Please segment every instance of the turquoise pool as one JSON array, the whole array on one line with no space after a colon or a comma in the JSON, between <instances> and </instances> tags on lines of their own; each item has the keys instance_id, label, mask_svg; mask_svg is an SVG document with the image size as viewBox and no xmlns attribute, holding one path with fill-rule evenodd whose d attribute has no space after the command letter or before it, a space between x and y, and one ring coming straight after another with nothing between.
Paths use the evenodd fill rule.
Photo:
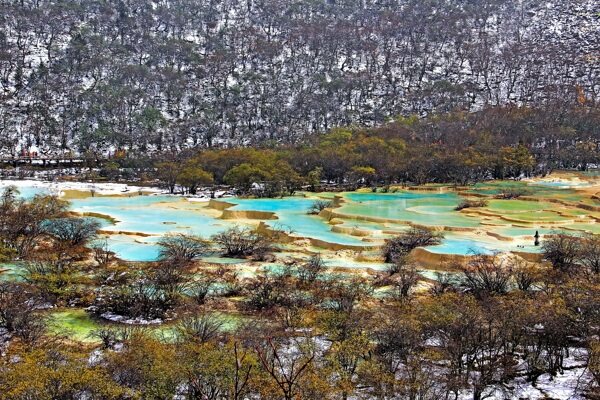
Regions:
<instances>
[{"instance_id":1,"label":"turquoise pool","mask_svg":"<svg viewBox=\"0 0 600 400\"><path fill-rule=\"evenodd\" d=\"M454 209L460 203L461 199L457 193L405 192L390 194L360 193L349 193L344 196L351 201L336 210L343 214L378 218L401 221L408 221L417 224L433 226L468 227L476 227L480 224L477 219L457 213Z\"/></svg>"},{"instance_id":2,"label":"turquoise pool","mask_svg":"<svg viewBox=\"0 0 600 400\"><path fill-rule=\"evenodd\" d=\"M490 253L496 251L539 251L538 247L531 246L523 240L522 236L532 236L537 229L542 234L548 234L554 229L534 220L556 205L550 203L519 200L492 200L482 211L494 213L478 215L476 210L464 214L454 210L463 198L455 192L408 191L381 193L355 192L338 194L346 200L334 212L340 215L337 229L324 218L306 214L317 197L298 196L275 199L225 199L233 205L232 210L273 212L279 218L265 221L271 227L285 231L293 236L314 239L324 242L367 249L396 233L409 228L409 224L451 228L440 245L427 249L440 254L453 254ZM151 261L157 258L159 251L157 243L161 236L170 232L191 233L206 238L234 226L249 222L219 219L219 211L206 209L206 204L191 202L182 197L162 195L133 196L127 197L91 197L71 200L73 211L103 214L112 217L116 222L100 219L110 249L123 259L133 261ZM551 197L572 201L581 201L581 195L572 190L515 182L496 182L476 185L469 192L492 193L507 187L527 187L543 198ZM552 219L558 222L565 219L566 228L597 232L600 225L587 222L573 223L557 214ZM29 197L45 191L43 187L19 187L22 197ZM523 219L522 226L514 226L508 221L500 219L499 215L512 216L516 215ZM512 237L515 241L500 241L486 235L485 230ZM349 234L352 229L356 235L368 235L369 240ZM573 209L568 212L579 212L584 218L587 211ZM365 217L371 217L380 221L365 221Z\"/></svg>"}]
</instances>

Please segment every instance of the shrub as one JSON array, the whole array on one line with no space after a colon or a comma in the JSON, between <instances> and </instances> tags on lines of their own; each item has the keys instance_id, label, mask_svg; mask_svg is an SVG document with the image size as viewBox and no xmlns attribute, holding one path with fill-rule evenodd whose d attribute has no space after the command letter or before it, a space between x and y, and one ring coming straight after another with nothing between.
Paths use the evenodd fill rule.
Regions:
<instances>
[{"instance_id":1,"label":"shrub","mask_svg":"<svg viewBox=\"0 0 600 400\"><path fill-rule=\"evenodd\" d=\"M110 251L108 241L105 239L94 243L91 247L92 255L97 264L101 267L107 267L115 258L114 252Z\"/></svg>"},{"instance_id":2,"label":"shrub","mask_svg":"<svg viewBox=\"0 0 600 400\"><path fill-rule=\"evenodd\" d=\"M500 257L496 255L475 255L472 259L463 269L462 285L469 291L479 297L484 297L490 295L498 295L505 294L510 290L513 274L511 265L506 265L505 261Z\"/></svg>"},{"instance_id":3,"label":"shrub","mask_svg":"<svg viewBox=\"0 0 600 400\"><path fill-rule=\"evenodd\" d=\"M46 332L46 328L44 318L37 311L40 305L41 300L37 294L33 292L25 286L18 284L0 282L0 328L6 329L9 333L13 334L28 343L34 342L41 338Z\"/></svg>"},{"instance_id":4,"label":"shrub","mask_svg":"<svg viewBox=\"0 0 600 400\"><path fill-rule=\"evenodd\" d=\"M507 188L502 190L501 189L500 193L495 196L494 197L498 199L504 199L508 200L512 199L516 199L522 196L524 196L530 194L530 192L522 188Z\"/></svg>"},{"instance_id":5,"label":"shrub","mask_svg":"<svg viewBox=\"0 0 600 400\"><path fill-rule=\"evenodd\" d=\"M269 235L247 228L234 227L213 236L211 239L221 247L224 255L232 257L262 256L272 248L272 241Z\"/></svg>"},{"instance_id":6,"label":"shrub","mask_svg":"<svg viewBox=\"0 0 600 400\"><path fill-rule=\"evenodd\" d=\"M488 204L487 200L483 199L479 200L464 200L455 207L455 210L458 211L468 208L477 208L486 207Z\"/></svg>"},{"instance_id":7,"label":"shrub","mask_svg":"<svg viewBox=\"0 0 600 400\"><path fill-rule=\"evenodd\" d=\"M141 282L139 282L131 286L128 286L106 290L96 298L92 312L100 316L106 313L110 313L130 318L140 318L147 319L164 318L167 312L173 308L176 304L176 299L172 294Z\"/></svg>"},{"instance_id":8,"label":"shrub","mask_svg":"<svg viewBox=\"0 0 600 400\"><path fill-rule=\"evenodd\" d=\"M209 248L208 242L197 236L177 233L175 234L169 234L163 237L158 243L161 248L159 255L161 259L169 259L183 261L191 261L198 258L207 252Z\"/></svg>"},{"instance_id":9,"label":"shrub","mask_svg":"<svg viewBox=\"0 0 600 400\"><path fill-rule=\"evenodd\" d=\"M257 310L263 310L271 308L279 304L283 298L283 282L276 277L272 276L259 276L256 284L251 287L250 294L247 303L250 308Z\"/></svg>"},{"instance_id":10,"label":"shrub","mask_svg":"<svg viewBox=\"0 0 600 400\"><path fill-rule=\"evenodd\" d=\"M298 273L300 280L305 283L311 283L315 282L325 269L325 266L320 254L316 254L311 256L309 260L299 268Z\"/></svg>"},{"instance_id":11,"label":"shrub","mask_svg":"<svg viewBox=\"0 0 600 400\"><path fill-rule=\"evenodd\" d=\"M183 318L176 327L176 333L179 339L183 341L193 341L199 343L205 343L217 337L221 331L223 326L223 320L212 314L202 314L200 315Z\"/></svg>"},{"instance_id":12,"label":"shrub","mask_svg":"<svg viewBox=\"0 0 600 400\"><path fill-rule=\"evenodd\" d=\"M412 290L417 284L420 279L420 276L416 269L414 265L408 264L402 266L395 275L392 285L392 296L397 300L402 301L408 298Z\"/></svg>"},{"instance_id":13,"label":"shrub","mask_svg":"<svg viewBox=\"0 0 600 400\"><path fill-rule=\"evenodd\" d=\"M89 337L97 339L101 341L103 349L108 349L116 345L120 340L120 330L114 327L110 326L103 326L90 332Z\"/></svg>"},{"instance_id":14,"label":"shrub","mask_svg":"<svg viewBox=\"0 0 600 400\"><path fill-rule=\"evenodd\" d=\"M435 296L439 296L445 293L452 291L456 288L457 284L456 280L451 273L443 272L436 272L435 274L436 276L435 281L430 289L430 293Z\"/></svg>"},{"instance_id":15,"label":"shrub","mask_svg":"<svg viewBox=\"0 0 600 400\"><path fill-rule=\"evenodd\" d=\"M414 249L418 247L430 246L439 244L442 238L441 234L426 228L412 228L407 231L386 241L385 245L383 247L382 252L386 262L390 263L394 263L406 256Z\"/></svg>"},{"instance_id":16,"label":"shrub","mask_svg":"<svg viewBox=\"0 0 600 400\"><path fill-rule=\"evenodd\" d=\"M49 234L58 240L71 246L77 246L84 245L95 237L100 226L99 222L90 218L67 217L49 220L43 223L43 228L46 233Z\"/></svg>"},{"instance_id":17,"label":"shrub","mask_svg":"<svg viewBox=\"0 0 600 400\"><path fill-rule=\"evenodd\" d=\"M553 267L561 271L566 272L572 271L580 260L580 258L582 251L582 240L576 237L563 234L556 234L543 242L542 247L544 257L551 263Z\"/></svg>"},{"instance_id":18,"label":"shrub","mask_svg":"<svg viewBox=\"0 0 600 400\"><path fill-rule=\"evenodd\" d=\"M191 283L188 288L187 293L189 297L193 299L196 303L200 305L204 303L213 285L214 281L208 278L202 278Z\"/></svg>"},{"instance_id":19,"label":"shrub","mask_svg":"<svg viewBox=\"0 0 600 400\"><path fill-rule=\"evenodd\" d=\"M319 214L322 211L327 208L331 208L333 206L333 202L328 200L315 200L311 205L308 211L308 214L315 215Z\"/></svg>"}]
</instances>

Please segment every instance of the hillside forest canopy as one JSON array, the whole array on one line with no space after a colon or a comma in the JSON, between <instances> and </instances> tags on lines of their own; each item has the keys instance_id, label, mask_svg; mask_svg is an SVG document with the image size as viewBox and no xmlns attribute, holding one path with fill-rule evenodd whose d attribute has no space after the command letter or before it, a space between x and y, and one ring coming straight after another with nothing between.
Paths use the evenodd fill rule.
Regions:
<instances>
[{"instance_id":1,"label":"hillside forest canopy","mask_svg":"<svg viewBox=\"0 0 600 400\"><path fill-rule=\"evenodd\" d=\"M303 142L305 136L347 126L377 126L399 116L442 114L454 110L471 111L507 105L544 108L553 119L561 119L562 109L575 104L596 105L600 88L598 51L600 17L596 0L530 0L432 1L410 0L299 0L230 0L218 1L168 0L164 1L12 0L0 2L0 151L11 156L33 146L46 155L91 152L110 154L120 149L141 153L183 150L187 148Z\"/></svg>"}]
</instances>

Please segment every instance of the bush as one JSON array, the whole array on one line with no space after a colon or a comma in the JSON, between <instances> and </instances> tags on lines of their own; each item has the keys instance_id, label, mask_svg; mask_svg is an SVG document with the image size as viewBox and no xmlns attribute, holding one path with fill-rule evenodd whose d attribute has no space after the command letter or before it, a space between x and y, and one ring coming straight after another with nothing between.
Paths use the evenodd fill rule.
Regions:
<instances>
[{"instance_id":1,"label":"bush","mask_svg":"<svg viewBox=\"0 0 600 400\"><path fill-rule=\"evenodd\" d=\"M177 261L169 259L158 262L147 274L148 283L155 288L163 291L171 295L176 296L182 292L189 280L189 276Z\"/></svg>"},{"instance_id":2,"label":"bush","mask_svg":"<svg viewBox=\"0 0 600 400\"><path fill-rule=\"evenodd\" d=\"M24 280L37 288L46 301L55 302L59 301L70 302L77 300L83 296L83 292L78 284L82 283L86 279L82 277L74 263L68 261L47 259L48 260L37 260L24 265L25 272L23 275Z\"/></svg>"},{"instance_id":3,"label":"bush","mask_svg":"<svg viewBox=\"0 0 600 400\"><path fill-rule=\"evenodd\" d=\"M464 200L455 207L455 210L458 211L468 208L477 208L486 207L488 204L487 200L482 199L480 200Z\"/></svg>"},{"instance_id":4,"label":"bush","mask_svg":"<svg viewBox=\"0 0 600 400\"><path fill-rule=\"evenodd\" d=\"M97 315L101 315L106 313L110 313L130 318L156 319L157 318L163 319L168 311L175 306L177 302L172 293L167 292L146 284L139 282L131 286L127 286L115 289L106 290L97 297L94 306L91 310Z\"/></svg>"},{"instance_id":5,"label":"bush","mask_svg":"<svg viewBox=\"0 0 600 400\"><path fill-rule=\"evenodd\" d=\"M382 252L386 262L391 263L395 263L399 260L407 256L414 249L418 247L430 246L439 244L443 237L441 234L426 228L412 228L407 231L397 236L386 241L385 245L383 247Z\"/></svg>"},{"instance_id":6,"label":"bush","mask_svg":"<svg viewBox=\"0 0 600 400\"><path fill-rule=\"evenodd\" d=\"M409 265L404 265L397 271L393 280L392 287L392 296L397 300L402 301L408 298L412 290L417 284L420 279L421 278L414 265L407 264Z\"/></svg>"},{"instance_id":7,"label":"bush","mask_svg":"<svg viewBox=\"0 0 600 400\"><path fill-rule=\"evenodd\" d=\"M17 254L16 250L6 247L4 247L1 243L0 246L0 263L3 263L8 262L14 260L17 255Z\"/></svg>"},{"instance_id":8,"label":"bush","mask_svg":"<svg viewBox=\"0 0 600 400\"><path fill-rule=\"evenodd\" d=\"M272 241L269 235L247 228L234 227L213 236L211 239L221 247L224 256L235 257L257 256L261 257L271 249L272 245Z\"/></svg>"},{"instance_id":9,"label":"bush","mask_svg":"<svg viewBox=\"0 0 600 400\"><path fill-rule=\"evenodd\" d=\"M107 267L115 258L114 252L110 251L109 244L108 246L108 242L105 238L104 240L94 243L91 247L92 255L97 264L101 267Z\"/></svg>"},{"instance_id":10,"label":"bush","mask_svg":"<svg viewBox=\"0 0 600 400\"><path fill-rule=\"evenodd\" d=\"M544 258L550 262L553 267L563 272L569 272L573 271L580 260L582 251L582 242L580 238L563 234L556 234L543 242L542 247Z\"/></svg>"},{"instance_id":11,"label":"bush","mask_svg":"<svg viewBox=\"0 0 600 400\"><path fill-rule=\"evenodd\" d=\"M256 284L251 287L250 294L247 303L249 307L255 310L263 310L268 309L280 304L284 297L283 290L283 282L275 276L259 276Z\"/></svg>"},{"instance_id":12,"label":"bush","mask_svg":"<svg viewBox=\"0 0 600 400\"><path fill-rule=\"evenodd\" d=\"M430 289L430 293L435 296L439 296L451 291L454 291L458 283L452 274L447 272L436 272L435 274L436 276L435 281Z\"/></svg>"},{"instance_id":13,"label":"bush","mask_svg":"<svg viewBox=\"0 0 600 400\"><path fill-rule=\"evenodd\" d=\"M319 294L324 304L326 304L331 308L339 312L346 313L352 313L355 305L362 299L369 296L374 290L367 280L357 278L347 279L340 279L340 277L330 276L327 280L323 281L320 290Z\"/></svg>"},{"instance_id":14,"label":"bush","mask_svg":"<svg viewBox=\"0 0 600 400\"><path fill-rule=\"evenodd\" d=\"M103 349L108 349L116 345L121 339L121 331L115 327L109 326L103 326L90 332L89 337L97 339L101 341Z\"/></svg>"},{"instance_id":15,"label":"bush","mask_svg":"<svg viewBox=\"0 0 600 400\"><path fill-rule=\"evenodd\" d=\"M512 199L516 199L522 196L524 196L530 194L530 192L524 189L520 188L507 188L500 191L500 193L495 196L494 197L498 199L504 199L508 200Z\"/></svg>"},{"instance_id":16,"label":"bush","mask_svg":"<svg viewBox=\"0 0 600 400\"><path fill-rule=\"evenodd\" d=\"M176 333L179 339L186 342L189 341L193 341L199 343L205 343L217 337L221 331L223 326L223 320L212 314L201 314L201 315L183 318L176 327Z\"/></svg>"},{"instance_id":17,"label":"bush","mask_svg":"<svg viewBox=\"0 0 600 400\"><path fill-rule=\"evenodd\" d=\"M176 234L169 234L163 237L158 243L161 248L159 255L161 259L169 259L189 262L200 257L206 253L209 249L208 243L198 236L178 233Z\"/></svg>"},{"instance_id":18,"label":"bush","mask_svg":"<svg viewBox=\"0 0 600 400\"><path fill-rule=\"evenodd\" d=\"M187 293L189 297L193 299L196 303L200 305L204 303L214 283L214 281L208 278L202 278L191 283L188 288Z\"/></svg>"},{"instance_id":19,"label":"bush","mask_svg":"<svg viewBox=\"0 0 600 400\"><path fill-rule=\"evenodd\" d=\"M316 254L311 256L309 260L299 268L298 273L300 280L305 283L311 283L315 282L325 269L325 266L320 254Z\"/></svg>"},{"instance_id":20,"label":"bush","mask_svg":"<svg viewBox=\"0 0 600 400\"><path fill-rule=\"evenodd\" d=\"M19 284L0 282L0 328L4 328L10 333L18 337L28 343L33 343L42 337L46 333L46 328L44 318L37 312L41 302L39 296L24 286Z\"/></svg>"},{"instance_id":21,"label":"bush","mask_svg":"<svg viewBox=\"0 0 600 400\"><path fill-rule=\"evenodd\" d=\"M513 276L513 272L512 265L507 265L504 259L496 255L475 255L472 259L462 270L463 274L461 281L462 286L467 290L480 298L492 295L499 295L508 293L510 289Z\"/></svg>"},{"instance_id":22,"label":"bush","mask_svg":"<svg viewBox=\"0 0 600 400\"><path fill-rule=\"evenodd\" d=\"M327 208L331 208L333 206L333 202L328 200L315 200L311 205L308 211L308 214L315 215L319 214L322 211Z\"/></svg>"},{"instance_id":23,"label":"bush","mask_svg":"<svg viewBox=\"0 0 600 400\"><path fill-rule=\"evenodd\" d=\"M100 226L99 222L90 218L68 217L66 218L58 218L46 221L43 225L44 231L58 240L71 246L77 246L84 245L95 237Z\"/></svg>"}]
</instances>

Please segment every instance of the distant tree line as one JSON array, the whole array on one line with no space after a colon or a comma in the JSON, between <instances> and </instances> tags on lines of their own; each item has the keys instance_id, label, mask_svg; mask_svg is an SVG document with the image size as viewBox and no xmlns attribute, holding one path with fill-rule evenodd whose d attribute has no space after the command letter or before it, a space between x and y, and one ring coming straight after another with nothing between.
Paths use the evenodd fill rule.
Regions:
<instances>
[{"instance_id":1,"label":"distant tree line","mask_svg":"<svg viewBox=\"0 0 600 400\"><path fill-rule=\"evenodd\" d=\"M193 194L201 186L210 184L231 185L242 193L251 193L261 196L273 196L289 194L300 188L318 190L328 183L351 189L362 186L383 187L396 183L419 184L430 183L469 184L488 179L516 179L536 175L544 175L556 169L573 169L584 170L600 164L600 111L578 106L556 114L549 110L509 107L490 108L476 113L455 112L423 118L411 117L401 118L377 128L336 128L326 134L307 137L303 144L274 146L209 149L179 153L163 153L158 161L146 166L162 184L173 192L176 188ZM518 196L517 192L506 196Z\"/></svg>"},{"instance_id":2,"label":"distant tree line","mask_svg":"<svg viewBox=\"0 0 600 400\"><path fill-rule=\"evenodd\" d=\"M195 146L245 145L270 142L296 143L308 134L322 133L343 125L375 126L399 115L428 115L456 110L469 111L500 105L560 107L574 105L595 106L599 94L598 11L595 0L519 1L515 0L447 1L396 0L332 1L230 0L218 1L175 0L160 1L10 0L0 2L0 150L5 154L16 154L21 146L37 145L40 152L110 153L179 150Z\"/></svg>"}]
</instances>

